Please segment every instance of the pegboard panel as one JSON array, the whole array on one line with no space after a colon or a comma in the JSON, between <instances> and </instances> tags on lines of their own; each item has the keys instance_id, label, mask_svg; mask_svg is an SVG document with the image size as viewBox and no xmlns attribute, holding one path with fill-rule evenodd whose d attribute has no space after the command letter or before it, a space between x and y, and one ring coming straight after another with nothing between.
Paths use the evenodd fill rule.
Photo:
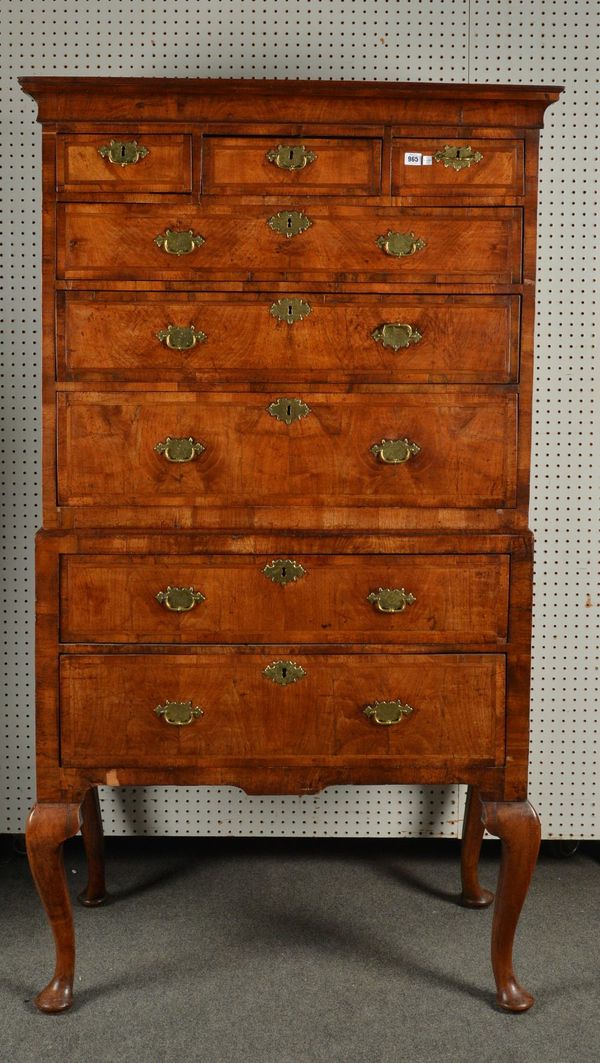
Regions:
<instances>
[{"instance_id":1,"label":"pegboard panel","mask_svg":"<svg viewBox=\"0 0 600 1063\"><path fill-rule=\"evenodd\" d=\"M2 272L2 524L4 739L0 777L0 831L20 831L33 797L33 536L38 524L39 399L38 384L40 136L31 101L18 90L18 74L59 74L453 81L544 81L570 84L566 102L550 110L542 170L541 281L544 297L538 320L540 372L538 376L534 500L538 538L532 788L548 836L591 837L600 834L589 787L597 761L592 752L591 637L597 597L587 577L591 521L588 438L592 399L590 311L583 305L591 286L592 198L576 153L563 168L552 161L568 157L558 141L565 131L571 149L591 152L595 76L590 49L598 45L591 4L538 4L491 4L473 0L433 0L304 2L289 0L148 3L144 0L117 0L1 3L5 59L2 72ZM230 788L104 790L102 796L106 833L383 836L456 835L460 830L461 788L334 788L314 797L248 797ZM583 613L580 598L585 589L591 604ZM574 217L584 237L572 238ZM576 816L567 823L565 800ZM571 198L565 211L565 182Z\"/></svg>"}]
</instances>

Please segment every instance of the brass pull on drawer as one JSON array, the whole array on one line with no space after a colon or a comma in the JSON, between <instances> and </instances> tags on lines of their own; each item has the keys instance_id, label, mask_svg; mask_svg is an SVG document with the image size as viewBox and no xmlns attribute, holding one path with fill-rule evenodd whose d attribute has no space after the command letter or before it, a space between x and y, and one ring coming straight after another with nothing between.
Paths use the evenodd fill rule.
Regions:
<instances>
[{"instance_id":1,"label":"brass pull on drawer","mask_svg":"<svg viewBox=\"0 0 600 1063\"><path fill-rule=\"evenodd\" d=\"M137 143L136 141L123 141L111 139L110 143L99 148L97 153L102 157L108 159L109 162L123 167L135 164L149 155L149 149Z\"/></svg>"},{"instance_id":2,"label":"brass pull on drawer","mask_svg":"<svg viewBox=\"0 0 600 1063\"><path fill-rule=\"evenodd\" d=\"M166 441L155 444L154 449L158 453L164 455L167 461L174 463L184 463L192 461L206 449L202 444L191 437L184 438L167 436Z\"/></svg>"},{"instance_id":3,"label":"brass pull on drawer","mask_svg":"<svg viewBox=\"0 0 600 1063\"><path fill-rule=\"evenodd\" d=\"M204 342L207 338L207 334L200 330L196 330L195 325L185 326L180 326L169 324L166 328L161 330L156 333L156 337L170 349L177 350L188 350L194 348L196 344Z\"/></svg>"},{"instance_id":4,"label":"brass pull on drawer","mask_svg":"<svg viewBox=\"0 0 600 1063\"><path fill-rule=\"evenodd\" d=\"M196 719L202 717L204 714L203 710L197 706L193 708L191 700L186 702L168 701L163 705L159 705L155 708L154 713L159 719L162 718L168 724L175 726L186 726L192 723Z\"/></svg>"},{"instance_id":5,"label":"brass pull on drawer","mask_svg":"<svg viewBox=\"0 0 600 1063\"><path fill-rule=\"evenodd\" d=\"M193 587L184 588L168 586L166 591L160 591L155 595L156 599L160 604L164 604L169 611L180 612L186 612L191 610L198 604L205 601L205 597L200 591L194 591Z\"/></svg>"},{"instance_id":6,"label":"brass pull on drawer","mask_svg":"<svg viewBox=\"0 0 600 1063\"><path fill-rule=\"evenodd\" d=\"M363 711L364 715L375 723L382 726L389 726L400 723L404 718L412 714L414 710L410 705L403 703L399 700L391 701L377 701L365 707Z\"/></svg>"},{"instance_id":7,"label":"brass pull on drawer","mask_svg":"<svg viewBox=\"0 0 600 1063\"><path fill-rule=\"evenodd\" d=\"M407 593L403 588L379 588L376 592L374 591L368 595L367 601L374 605L377 610L386 613L396 613L403 612L407 605L412 605L416 600L415 596L410 592Z\"/></svg>"},{"instance_id":8,"label":"brass pull on drawer","mask_svg":"<svg viewBox=\"0 0 600 1063\"><path fill-rule=\"evenodd\" d=\"M407 462L412 456L420 453L421 449L419 445L406 439L384 439L378 444L373 444L370 449L373 454L383 463L390 464L398 464Z\"/></svg>"},{"instance_id":9,"label":"brass pull on drawer","mask_svg":"<svg viewBox=\"0 0 600 1063\"><path fill-rule=\"evenodd\" d=\"M195 234L192 229L180 231L167 228L164 233L157 235L154 239L155 244L169 254L180 256L190 253L205 243L205 238L199 234Z\"/></svg>"},{"instance_id":10,"label":"brass pull on drawer","mask_svg":"<svg viewBox=\"0 0 600 1063\"><path fill-rule=\"evenodd\" d=\"M451 168L457 172L464 169L468 168L473 164L479 163L483 159L483 155L480 151L475 151L469 146L454 146L446 145L443 150L437 151L432 157L435 162L442 162L445 168Z\"/></svg>"},{"instance_id":11,"label":"brass pull on drawer","mask_svg":"<svg viewBox=\"0 0 600 1063\"><path fill-rule=\"evenodd\" d=\"M422 334L415 328L408 323L392 322L380 324L371 334L372 338L384 347L390 348L396 351L403 349L420 342L422 338Z\"/></svg>"},{"instance_id":12,"label":"brass pull on drawer","mask_svg":"<svg viewBox=\"0 0 600 1063\"><path fill-rule=\"evenodd\" d=\"M426 247L426 243L423 239L418 237L412 232L400 232L388 230L387 234L379 236L376 240L377 245L387 254L393 257L404 257L412 255Z\"/></svg>"},{"instance_id":13,"label":"brass pull on drawer","mask_svg":"<svg viewBox=\"0 0 600 1063\"><path fill-rule=\"evenodd\" d=\"M313 225L311 219L302 212L293 210L291 211L280 211L267 219L267 223L272 229L280 234L290 238L303 232Z\"/></svg>"},{"instance_id":14,"label":"brass pull on drawer","mask_svg":"<svg viewBox=\"0 0 600 1063\"><path fill-rule=\"evenodd\" d=\"M301 170L315 161L317 157L316 153L306 149L304 145L287 145L279 144L276 149L271 149L265 153L267 160L275 165L279 168L290 171Z\"/></svg>"}]
</instances>

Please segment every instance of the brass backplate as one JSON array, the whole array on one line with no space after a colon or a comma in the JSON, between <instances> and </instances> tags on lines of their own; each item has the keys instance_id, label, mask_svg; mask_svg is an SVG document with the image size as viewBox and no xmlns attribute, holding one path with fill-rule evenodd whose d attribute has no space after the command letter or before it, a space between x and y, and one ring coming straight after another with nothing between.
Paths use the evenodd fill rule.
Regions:
<instances>
[{"instance_id":1,"label":"brass backplate","mask_svg":"<svg viewBox=\"0 0 600 1063\"><path fill-rule=\"evenodd\" d=\"M445 168L449 167L456 171L458 171L468 168L473 164L479 163L483 159L483 155L480 151L475 151L469 146L454 146L446 145L443 150L436 152L433 156L434 161L438 162L442 162Z\"/></svg>"},{"instance_id":2,"label":"brass backplate","mask_svg":"<svg viewBox=\"0 0 600 1063\"><path fill-rule=\"evenodd\" d=\"M205 601L205 597L201 592L193 590L193 587L174 587L168 586L166 591L159 591L156 595L156 599L159 603L164 604L169 611L180 612L186 612L191 610L198 604Z\"/></svg>"},{"instance_id":3,"label":"brass backplate","mask_svg":"<svg viewBox=\"0 0 600 1063\"><path fill-rule=\"evenodd\" d=\"M205 242L205 238L199 234L195 234L192 229L182 231L172 230L167 228L164 233L157 235L154 240L155 244L169 254L180 256L191 253Z\"/></svg>"},{"instance_id":4,"label":"brass backplate","mask_svg":"<svg viewBox=\"0 0 600 1063\"><path fill-rule=\"evenodd\" d=\"M299 398L293 398L281 397L270 404L268 408L269 414L277 420L289 425L296 421L305 417L311 412L310 407Z\"/></svg>"},{"instance_id":5,"label":"brass backplate","mask_svg":"<svg viewBox=\"0 0 600 1063\"><path fill-rule=\"evenodd\" d=\"M365 716L371 719L377 724L384 726L388 726L396 724L400 722L407 716L413 713L413 709L410 705L403 703L399 700L392 701L377 701L365 707L363 711Z\"/></svg>"},{"instance_id":6,"label":"brass backplate","mask_svg":"<svg viewBox=\"0 0 600 1063\"><path fill-rule=\"evenodd\" d=\"M123 167L134 164L143 159L149 155L150 150L134 141L129 141L111 140L109 144L98 149L98 152L101 157L106 158L112 163Z\"/></svg>"},{"instance_id":7,"label":"brass backplate","mask_svg":"<svg viewBox=\"0 0 600 1063\"><path fill-rule=\"evenodd\" d=\"M267 160L273 163L279 168L291 171L303 169L308 165L316 160L317 156L314 152L306 149L304 145L287 145L279 144L276 149L272 149L265 153Z\"/></svg>"},{"instance_id":8,"label":"brass backplate","mask_svg":"<svg viewBox=\"0 0 600 1063\"><path fill-rule=\"evenodd\" d=\"M186 326L180 326L169 324L166 328L161 330L156 333L157 338L162 342L170 349L182 351L192 349L197 343L201 343L207 339L207 335L200 330L197 330L194 325Z\"/></svg>"},{"instance_id":9,"label":"brass backplate","mask_svg":"<svg viewBox=\"0 0 600 1063\"><path fill-rule=\"evenodd\" d=\"M407 592L402 588L380 588L368 595L367 600L377 608L377 610L386 613L394 613L403 612L407 605L412 605L417 600L411 592Z\"/></svg>"},{"instance_id":10,"label":"brass backplate","mask_svg":"<svg viewBox=\"0 0 600 1063\"><path fill-rule=\"evenodd\" d=\"M281 686L286 686L296 682L306 675L305 670L295 662L288 660L280 660L273 662L263 670L263 675L274 683Z\"/></svg>"},{"instance_id":11,"label":"brass backplate","mask_svg":"<svg viewBox=\"0 0 600 1063\"><path fill-rule=\"evenodd\" d=\"M314 224L311 219L302 212L293 210L291 211L281 211L267 219L267 224L275 231L289 238L297 235L305 231Z\"/></svg>"},{"instance_id":12,"label":"brass backplate","mask_svg":"<svg viewBox=\"0 0 600 1063\"><path fill-rule=\"evenodd\" d=\"M373 339L384 347L390 348L396 351L407 348L411 345L416 344L422 339L422 334L415 328L408 323L390 322L378 326L371 334Z\"/></svg>"},{"instance_id":13,"label":"brass backplate","mask_svg":"<svg viewBox=\"0 0 600 1063\"><path fill-rule=\"evenodd\" d=\"M164 705L158 705L154 711L155 715L159 718L163 718L165 722L174 726L185 726L191 724L193 720L204 715L203 710L197 706L193 708L191 700L186 702L166 701Z\"/></svg>"},{"instance_id":14,"label":"brass backplate","mask_svg":"<svg viewBox=\"0 0 600 1063\"><path fill-rule=\"evenodd\" d=\"M400 232L388 230L387 234L379 236L376 241L377 245L389 255L393 257L404 257L412 255L426 247L426 242L422 239L418 237L412 232Z\"/></svg>"},{"instance_id":15,"label":"brass backplate","mask_svg":"<svg viewBox=\"0 0 600 1063\"><path fill-rule=\"evenodd\" d=\"M273 582L282 585L286 585L291 582L295 582L306 575L306 569L300 563L290 559L278 559L271 562L264 567L262 571L265 576Z\"/></svg>"},{"instance_id":16,"label":"brass backplate","mask_svg":"<svg viewBox=\"0 0 600 1063\"><path fill-rule=\"evenodd\" d=\"M190 437L185 438L171 437L167 437L165 441L155 444L154 449L157 453L162 454L169 461L173 463L185 463L193 460L206 449L204 445Z\"/></svg>"},{"instance_id":17,"label":"brass backplate","mask_svg":"<svg viewBox=\"0 0 600 1063\"><path fill-rule=\"evenodd\" d=\"M271 315L280 321L285 321L289 326L306 318L311 312L311 307L309 303L299 298L293 297L283 298L278 300L271 305L270 310Z\"/></svg>"},{"instance_id":18,"label":"brass backplate","mask_svg":"<svg viewBox=\"0 0 600 1063\"><path fill-rule=\"evenodd\" d=\"M388 464L400 464L409 460L411 456L419 454L421 449L417 444L406 439L384 439L378 444L373 444L370 449L373 454L383 463Z\"/></svg>"}]
</instances>

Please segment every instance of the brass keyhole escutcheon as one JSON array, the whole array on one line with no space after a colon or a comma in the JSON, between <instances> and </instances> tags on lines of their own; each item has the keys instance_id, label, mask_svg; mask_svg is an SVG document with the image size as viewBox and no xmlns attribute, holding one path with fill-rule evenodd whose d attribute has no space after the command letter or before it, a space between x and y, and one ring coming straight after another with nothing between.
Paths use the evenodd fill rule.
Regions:
<instances>
[{"instance_id":1,"label":"brass keyhole escutcheon","mask_svg":"<svg viewBox=\"0 0 600 1063\"><path fill-rule=\"evenodd\" d=\"M478 151L474 151L469 145L465 146L454 146L446 145L443 150L436 152L433 156L434 162L442 162L445 168L451 168L458 172L480 162L483 158L483 154Z\"/></svg>"},{"instance_id":2,"label":"brass keyhole escutcheon","mask_svg":"<svg viewBox=\"0 0 600 1063\"><path fill-rule=\"evenodd\" d=\"M302 578L306 575L306 569L300 563L290 559L279 559L271 562L264 567L262 571L265 576L273 582L283 586L296 581Z\"/></svg>"},{"instance_id":3,"label":"brass keyhole escutcheon","mask_svg":"<svg viewBox=\"0 0 600 1063\"><path fill-rule=\"evenodd\" d=\"M276 149L270 149L266 154L267 160L275 165L279 168L290 171L299 170L303 169L316 160L317 156L314 152L306 149L304 145L287 145L279 144Z\"/></svg>"},{"instance_id":4,"label":"brass keyhole escutcheon","mask_svg":"<svg viewBox=\"0 0 600 1063\"><path fill-rule=\"evenodd\" d=\"M311 307L309 303L299 298L290 297L288 298L282 298L273 303L270 309L271 315L279 321L285 321L288 325L292 325L297 322L301 321L311 313Z\"/></svg>"},{"instance_id":5,"label":"brass keyhole escutcheon","mask_svg":"<svg viewBox=\"0 0 600 1063\"><path fill-rule=\"evenodd\" d=\"M150 150L134 141L129 141L111 140L109 144L98 149L98 154L113 164L123 167L134 164L145 158L149 155Z\"/></svg>"},{"instance_id":6,"label":"brass keyhole escutcheon","mask_svg":"<svg viewBox=\"0 0 600 1063\"><path fill-rule=\"evenodd\" d=\"M275 231L289 239L305 231L314 224L311 219L302 212L296 211L281 211L267 219L267 224Z\"/></svg>"},{"instance_id":7,"label":"brass keyhole escutcheon","mask_svg":"<svg viewBox=\"0 0 600 1063\"><path fill-rule=\"evenodd\" d=\"M268 408L268 413L277 420L288 425L307 416L311 412L310 407L299 398L293 398L281 397L270 404Z\"/></svg>"},{"instance_id":8,"label":"brass keyhole escutcheon","mask_svg":"<svg viewBox=\"0 0 600 1063\"><path fill-rule=\"evenodd\" d=\"M263 670L263 675L274 683L281 686L286 686L296 682L306 675L305 670L295 662L290 660L280 660L273 662Z\"/></svg>"}]
</instances>

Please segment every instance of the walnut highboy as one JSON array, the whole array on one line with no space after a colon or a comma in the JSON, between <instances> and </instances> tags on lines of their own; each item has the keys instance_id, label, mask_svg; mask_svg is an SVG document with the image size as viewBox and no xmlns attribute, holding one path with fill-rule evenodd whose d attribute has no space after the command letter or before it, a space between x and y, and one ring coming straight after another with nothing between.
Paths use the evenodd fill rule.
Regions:
<instances>
[{"instance_id":1,"label":"walnut highboy","mask_svg":"<svg viewBox=\"0 0 600 1063\"><path fill-rule=\"evenodd\" d=\"M539 845L539 822L527 799L531 544L528 522L538 131L560 89L516 86L144 79L23 78L43 124L43 412L44 526L37 539L37 801L27 825L31 867L56 939L56 972L36 1001L43 1011L60 1011L71 1004L74 960L73 924L61 853L63 841L82 827L91 872L83 903L100 904L105 894L97 785L231 784L253 793L311 793L333 783L469 783L462 856L464 905L485 906L492 899L476 879L483 823L504 842L493 929L492 958L500 1007L519 1012L533 1003L512 972L512 942Z\"/></svg>"}]
</instances>

